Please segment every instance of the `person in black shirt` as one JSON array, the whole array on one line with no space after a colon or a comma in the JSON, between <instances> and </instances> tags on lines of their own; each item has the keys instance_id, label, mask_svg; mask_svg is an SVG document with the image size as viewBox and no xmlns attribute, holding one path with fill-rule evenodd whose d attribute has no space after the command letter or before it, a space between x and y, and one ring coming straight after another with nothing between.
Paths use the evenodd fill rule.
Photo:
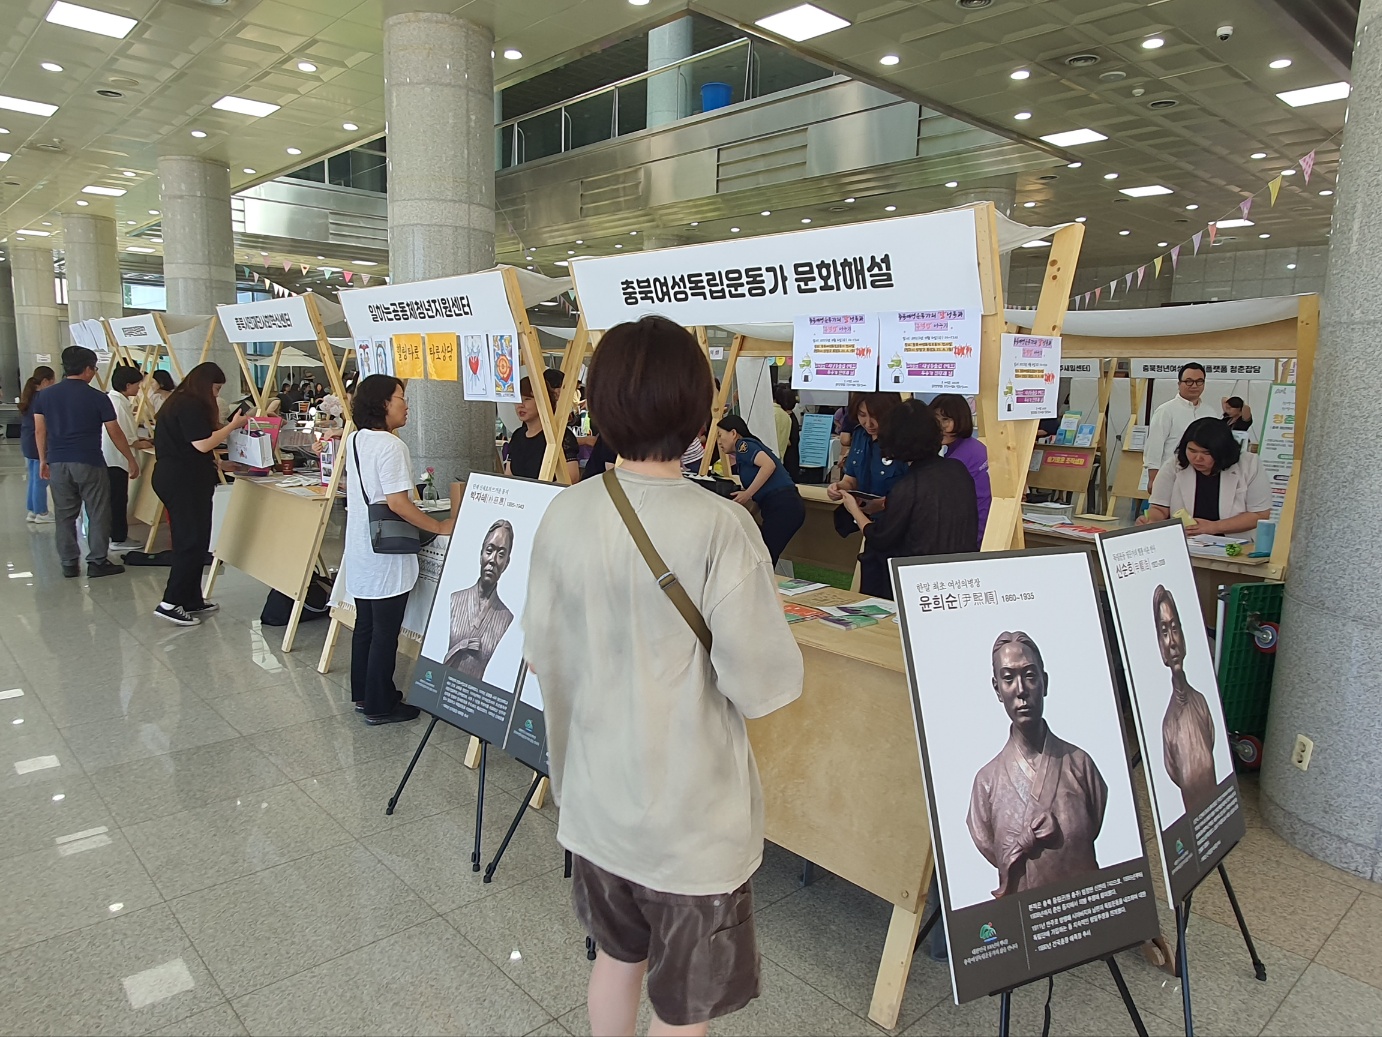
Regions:
<instances>
[{"instance_id":1,"label":"person in black shirt","mask_svg":"<svg viewBox=\"0 0 1382 1037\"><path fill-rule=\"evenodd\" d=\"M1230 431L1239 432L1246 432L1251 428L1253 421L1251 409L1240 396L1232 396L1221 399L1222 420L1228 425Z\"/></svg>"},{"instance_id":2,"label":"person in black shirt","mask_svg":"<svg viewBox=\"0 0 1382 1037\"><path fill-rule=\"evenodd\" d=\"M517 430L510 439L505 467L506 474L534 479L539 477L547 444L538 409L535 403L531 379L525 376L520 383L520 401L516 408L519 419L524 423L524 428ZM578 463L579 447L574 436L569 429L563 429L562 449L571 485L581 480ZM544 388L555 407L556 395L544 380Z\"/></svg>"},{"instance_id":3,"label":"person in black shirt","mask_svg":"<svg viewBox=\"0 0 1382 1037\"><path fill-rule=\"evenodd\" d=\"M151 485L167 510L171 530L173 559L163 599L155 610L155 615L181 626L199 625L201 616L219 608L202 597L201 578L211 538L212 504L218 468L214 452L224 445L231 432L245 426L249 415L238 411L227 424L220 424L217 398L227 378L219 365L207 362L193 368L160 408L154 439L156 461Z\"/></svg>"}]
</instances>

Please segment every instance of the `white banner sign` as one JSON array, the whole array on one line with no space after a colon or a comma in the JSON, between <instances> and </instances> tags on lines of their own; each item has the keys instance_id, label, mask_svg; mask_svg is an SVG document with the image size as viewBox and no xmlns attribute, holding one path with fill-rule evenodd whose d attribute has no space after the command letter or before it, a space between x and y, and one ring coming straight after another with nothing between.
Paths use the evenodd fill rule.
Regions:
<instances>
[{"instance_id":1,"label":"white banner sign","mask_svg":"<svg viewBox=\"0 0 1382 1037\"><path fill-rule=\"evenodd\" d=\"M1100 373L1098 368L1099 362L1091 359L1083 360L1062 360L1060 367L1060 376L1065 377L1098 377Z\"/></svg>"},{"instance_id":2,"label":"white banner sign","mask_svg":"<svg viewBox=\"0 0 1382 1037\"><path fill-rule=\"evenodd\" d=\"M999 378L1000 406L999 420L1050 419L1057 416L1061 353L1061 337L1003 334L1002 338Z\"/></svg>"},{"instance_id":3,"label":"white banner sign","mask_svg":"<svg viewBox=\"0 0 1382 1037\"><path fill-rule=\"evenodd\" d=\"M930 394L944 393L975 394L979 391L981 313L977 307L965 309L918 310L880 313L880 390Z\"/></svg>"},{"instance_id":4,"label":"white banner sign","mask_svg":"<svg viewBox=\"0 0 1382 1037\"><path fill-rule=\"evenodd\" d=\"M107 322L117 343L122 346L132 348L147 348L162 342L152 314L145 314L139 316L111 319Z\"/></svg>"},{"instance_id":5,"label":"white banner sign","mask_svg":"<svg viewBox=\"0 0 1382 1037\"><path fill-rule=\"evenodd\" d=\"M965 209L844 226L573 261L570 267L587 326L599 330L658 313L686 326L730 323L787 323L805 314L858 313L949 308L979 309L981 301L974 211Z\"/></svg>"},{"instance_id":6,"label":"white banner sign","mask_svg":"<svg viewBox=\"0 0 1382 1037\"><path fill-rule=\"evenodd\" d=\"M873 392L878 381L878 325L876 317L870 314L840 314L796 318L794 325L792 387L822 390Z\"/></svg>"},{"instance_id":7,"label":"white banner sign","mask_svg":"<svg viewBox=\"0 0 1382 1037\"><path fill-rule=\"evenodd\" d=\"M1294 465L1294 451L1296 386L1291 384L1274 384L1270 390L1259 450L1261 467L1269 481L1272 496L1271 519L1278 520L1284 503Z\"/></svg>"},{"instance_id":8,"label":"white banner sign","mask_svg":"<svg viewBox=\"0 0 1382 1037\"><path fill-rule=\"evenodd\" d=\"M316 340L316 332L310 318L306 301L301 296L291 296L287 298L266 300L252 303L217 306L217 314L228 340L234 343L255 342L291 342L312 341Z\"/></svg>"},{"instance_id":9,"label":"white banner sign","mask_svg":"<svg viewBox=\"0 0 1382 1037\"><path fill-rule=\"evenodd\" d=\"M1205 360L1193 357L1177 358L1155 358L1133 359L1130 363L1130 378L1176 378L1180 368L1189 363L1199 363L1205 368L1208 378L1223 380L1245 380L1272 381L1275 377L1275 360L1271 358L1257 359L1213 359Z\"/></svg>"}]
</instances>

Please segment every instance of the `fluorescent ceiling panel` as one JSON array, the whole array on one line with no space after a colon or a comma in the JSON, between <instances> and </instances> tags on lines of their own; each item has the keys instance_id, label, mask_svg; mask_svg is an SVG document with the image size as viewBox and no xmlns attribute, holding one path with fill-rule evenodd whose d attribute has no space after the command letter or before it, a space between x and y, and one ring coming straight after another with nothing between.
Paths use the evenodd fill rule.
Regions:
<instances>
[{"instance_id":1,"label":"fluorescent ceiling panel","mask_svg":"<svg viewBox=\"0 0 1382 1037\"><path fill-rule=\"evenodd\" d=\"M1347 98L1350 92L1350 84L1343 82L1323 85L1278 93L1279 98L1292 107L1300 107Z\"/></svg>"},{"instance_id":2,"label":"fluorescent ceiling panel","mask_svg":"<svg viewBox=\"0 0 1382 1037\"><path fill-rule=\"evenodd\" d=\"M1039 139L1058 147L1067 147L1107 140L1107 136L1087 128L1082 128L1043 136Z\"/></svg>"},{"instance_id":3,"label":"fluorescent ceiling panel","mask_svg":"<svg viewBox=\"0 0 1382 1037\"><path fill-rule=\"evenodd\" d=\"M50 232L46 231L38 230L25 229L15 232L20 235L26 235L44 237L50 236Z\"/></svg>"},{"instance_id":4,"label":"fluorescent ceiling panel","mask_svg":"<svg viewBox=\"0 0 1382 1037\"><path fill-rule=\"evenodd\" d=\"M58 106L45 103L32 101L8 96L0 95L0 108L17 112L45 117L50 117L58 110Z\"/></svg>"},{"instance_id":5,"label":"fluorescent ceiling panel","mask_svg":"<svg viewBox=\"0 0 1382 1037\"><path fill-rule=\"evenodd\" d=\"M53 23L118 39L124 39L137 23L136 19L109 13L58 0L47 13L46 20Z\"/></svg>"},{"instance_id":6,"label":"fluorescent ceiling panel","mask_svg":"<svg viewBox=\"0 0 1382 1037\"><path fill-rule=\"evenodd\" d=\"M1174 193L1171 189L1161 185L1149 185L1142 187L1128 188L1120 189L1120 192L1130 197L1138 198L1162 195L1168 195Z\"/></svg>"},{"instance_id":7,"label":"fluorescent ceiling panel","mask_svg":"<svg viewBox=\"0 0 1382 1037\"><path fill-rule=\"evenodd\" d=\"M93 185L89 185L82 188L83 193L113 197L117 197L122 196L127 193L125 189Z\"/></svg>"},{"instance_id":8,"label":"fluorescent ceiling panel","mask_svg":"<svg viewBox=\"0 0 1382 1037\"><path fill-rule=\"evenodd\" d=\"M755 24L779 35L797 42L808 40L848 26L851 22L807 3L758 20Z\"/></svg>"},{"instance_id":9,"label":"fluorescent ceiling panel","mask_svg":"<svg viewBox=\"0 0 1382 1037\"><path fill-rule=\"evenodd\" d=\"M213 103L212 107L219 110L228 111L260 118L267 116L278 110L281 106L231 95L228 95Z\"/></svg>"},{"instance_id":10,"label":"fluorescent ceiling panel","mask_svg":"<svg viewBox=\"0 0 1382 1037\"><path fill-rule=\"evenodd\" d=\"M1253 221L1245 219L1231 219L1216 221L1217 229L1230 229L1250 227L1256 225Z\"/></svg>"}]
</instances>

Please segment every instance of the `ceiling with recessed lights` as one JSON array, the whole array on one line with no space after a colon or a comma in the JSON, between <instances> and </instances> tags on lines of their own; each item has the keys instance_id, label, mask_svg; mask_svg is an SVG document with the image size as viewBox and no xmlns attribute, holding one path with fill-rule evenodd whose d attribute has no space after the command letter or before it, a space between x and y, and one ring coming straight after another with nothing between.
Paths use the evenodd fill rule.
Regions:
<instances>
[{"instance_id":1,"label":"ceiling with recessed lights","mask_svg":"<svg viewBox=\"0 0 1382 1037\"><path fill-rule=\"evenodd\" d=\"M1282 7L1306 14L1351 0L1005 0L820 0L813 33L796 43L800 22L772 22L778 33L754 24L797 6L789 0L503 0L448 0L440 5L491 24L496 30L495 81L513 85L688 9L772 38L836 70L1048 153L1051 168L1018 173L1018 216L1044 226L1085 216L1089 259L1146 261L1162 241L1179 242L1256 194L1251 228L1220 233L1228 248L1285 245L1320 244L1328 232L1340 134L1348 101L1337 98L1294 108L1277 95L1345 82L1338 39L1288 20ZM158 204L157 158L165 154L201 154L229 164L237 191L383 132L381 0L87 0L92 6L136 20L121 39L45 20L53 0L2 0L9 28L0 52L0 153L13 156L0 164L0 236L49 221L58 248L63 212L101 212L117 217L122 247L147 247ZM758 216L763 201L746 192L741 213L726 196L704 220L649 212L646 229L674 227L687 236L727 236L737 225L756 233L857 218L834 199L774 207L772 225ZM963 190L983 189L984 180L955 181L942 170L933 185L909 183L867 199L878 215L944 205L948 182ZM5 108L5 97L58 108L51 116ZM1266 183L1289 168L1277 206L1267 205ZM543 241L548 263L577 246L572 242ZM584 233L581 253L613 247L597 233ZM1296 161L1312 150L1317 160L1308 186ZM260 117L246 111L243 101L280 106Z\"/></svg>"}]
</instances>

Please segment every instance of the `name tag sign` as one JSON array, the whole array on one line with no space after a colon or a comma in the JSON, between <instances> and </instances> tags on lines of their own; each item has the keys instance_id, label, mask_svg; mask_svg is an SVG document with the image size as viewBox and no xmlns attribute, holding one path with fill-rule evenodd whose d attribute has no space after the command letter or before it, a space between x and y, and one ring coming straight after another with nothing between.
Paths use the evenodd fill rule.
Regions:
<instances>
[{"instance_id":1,"label":"name tag sign","mask_svg":"<svg viewBox=\"0 0 1382 1037\"><path fill-rule=\"evenodd\" d=\"M1189 363L1198 363L1205 367L1209 379L1271 381L1275 380L1276 362L1274 358L1250 359L1202 359L1194 357L1177 358L1151 358L1133 359L1130 364L1130 378L1176 378L1181 367Z\"/></svg>"},{"instance_id":2,"label":"name tag sign","mask_svg":"<svg viewBox=\"0 0 1382 1037\"><path fill-rule=\"evenodd\" d=\"M273 299L252 303L217 306L217 314L228 340L233 343L260 342L294 342L315 340L317 336L310 317L306 301L300 297L291 297L284 299Z\"/></svg>"},{"instance_id":3,"label":"name tag sign","mask_svg":"<svg viewBox=\"0 0 1382 1037\"><path fill-rule=\"evenodd\" d=\"M147 347L159 343L161 339L152 314L138 316L112 319L106 321L117 343L123 347L132 348Z\"/></svg>"}]
</instances>

